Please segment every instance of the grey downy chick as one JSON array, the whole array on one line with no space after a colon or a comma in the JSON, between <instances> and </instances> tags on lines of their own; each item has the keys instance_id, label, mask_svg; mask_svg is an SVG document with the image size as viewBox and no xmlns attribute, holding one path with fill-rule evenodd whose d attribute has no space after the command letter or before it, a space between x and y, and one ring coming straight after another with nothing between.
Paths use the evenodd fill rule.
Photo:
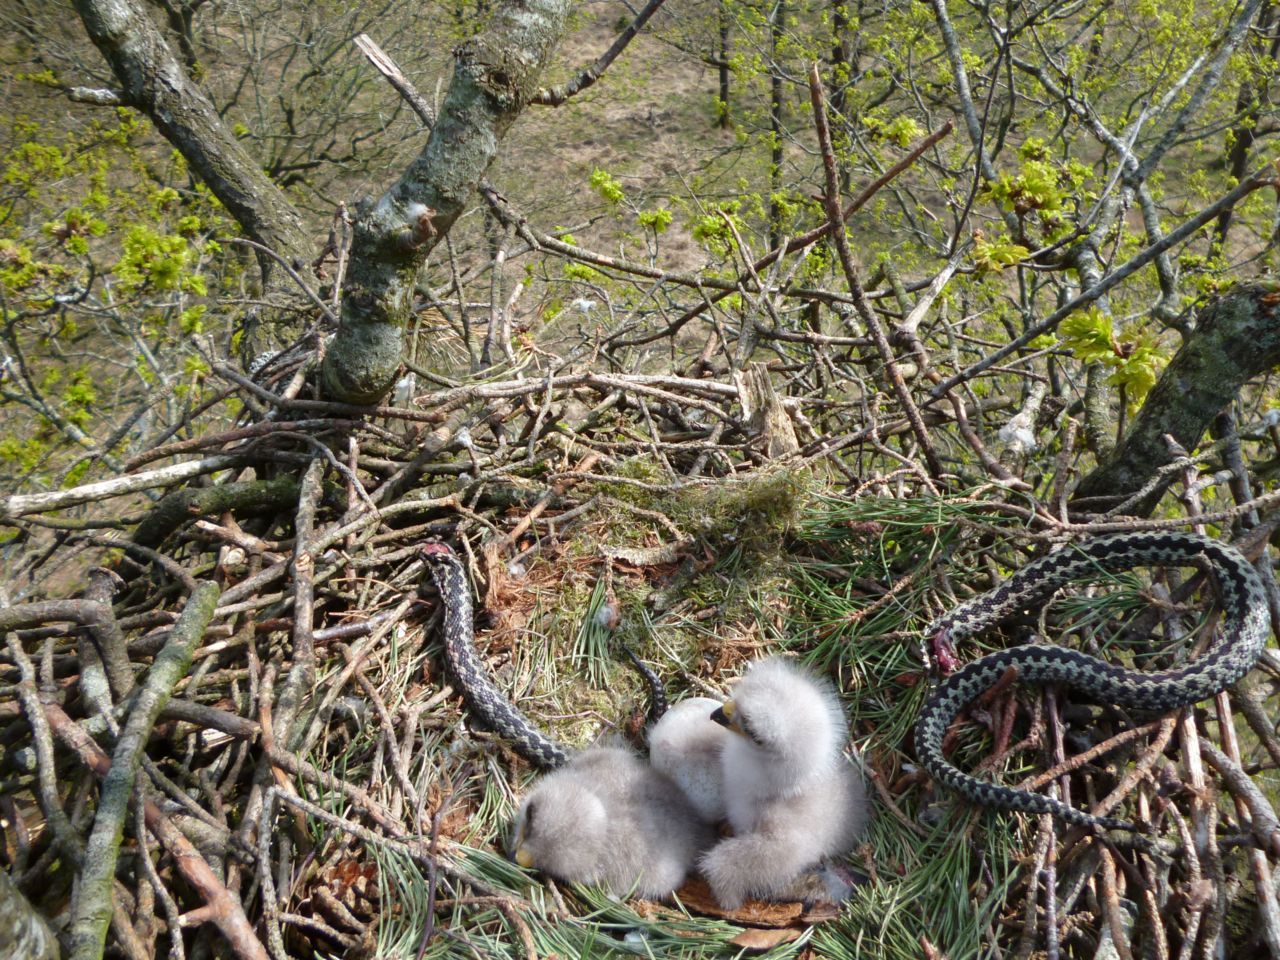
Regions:
<instances>
[{"instance_id":1,"label":"grey downy chick","mask_svg":"<svg viewBox=\"0 0 1280 960\"><path fill-rule=\"evenodd\" d=\"M786 895L801 875L827 858L848 853L870 817L860 772L842 753L848 726L833 687L785 660L774 657L754 663L734 689L734 697L713 713L716 720L738 735L728 740L720 756L727 815L735 835L719 842L701 858L700 866L721 906L734 910L748 897L768 899Z\"/></svg>"},{"instance_id":2,"label":"grey downy chick","mask_svg":"<svg viewBox=\"0 0 1280 960\"><path fill-rule=\"evenodd\" d=\"M512 845L513 857L521 867L539 869L563 881L597 884L616 896L633 894L654 898L665 897L680 886L700 855L714 840L714 833L670 780L624 748L600 746L581 751L565 766L541 778L523 800L518 811Z\"/></svg>"},{"instance_id":3,"label":"grey downy chick","mask_svg":"<svg viewBox=\"0 0 1280 960\"><path fill-rule=\"evenodd\" d=\"M721 752L734 735L711 718L712 713L721 706L718 701L703 697L694 697L673 704L651 729L648 736L651 766L669 777L683 790L687 798L705 821L715 823L727 818L721 763Z\"/></svg>"}]
</instances>

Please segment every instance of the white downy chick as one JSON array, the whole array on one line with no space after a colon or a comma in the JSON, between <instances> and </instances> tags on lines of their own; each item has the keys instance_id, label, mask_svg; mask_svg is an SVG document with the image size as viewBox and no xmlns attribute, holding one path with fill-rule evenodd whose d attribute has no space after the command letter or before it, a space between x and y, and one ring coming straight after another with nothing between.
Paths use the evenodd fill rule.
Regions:
<instances>
[{"instance_id":1,"label":"white downy chick","mask_svg":"<svg viewBox=\"0 0 1280 960\"><path fill-rule=\"evenodd\" d=\"M714 841L714 833L671 781L628 750L617 747L592 747L574 756L567 765L542 777L520 804L512 846L514 859L523 867L536 868L564 881L597 884L618 896L629 894L653 898L665 897L681 885L700 854Z\"/></svg>"},{"instance_id":2,"label":"white downy chick","mask_svg":"<svg viewBox=\"0 0 1280 960\"><path fill-rule=\"evenodd\" d=\"M718 701L703 697L694 697L673 704L649 732L650 763L655 769L669 777L682 789L690 802L706 822L715 823L727 818L720 754L734 735L711 718L712 713L721 706Z\"/></svg>"},{"instance_id":3,"label":"white downy chick","mask_svg":"<svg viewBox=\"0 0 1280 960\"><path fill-rule=\"evenodd\" d=\"M734 689L734 696L713 714L715 719L737 734L723 747L721 765L727 814L735 836L722 840L702 857L700 866L721 906L734 910L748 897L769 898L784 895L800 876L826 858L850 852L870 813L861 776L842 751L847 735L847 722L833 687L784 659L772 658L756 662Z\"/></svg>"}]
</instances>

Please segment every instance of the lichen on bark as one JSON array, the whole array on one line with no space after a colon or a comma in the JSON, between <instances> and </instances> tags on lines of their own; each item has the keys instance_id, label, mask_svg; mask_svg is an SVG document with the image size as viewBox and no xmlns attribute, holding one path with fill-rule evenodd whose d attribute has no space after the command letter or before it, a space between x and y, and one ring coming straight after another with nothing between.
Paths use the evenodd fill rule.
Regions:
<instances>
[{"instance_id":1,"label":"lichen on bark","mask_svg":"<svg viewBox=\"0 0 1280 960\"><path fill-rule=\"evenodd\" d=\"M1280 295L1275 284L1261 283L1240 286L1227 292L1200 310L1194 331L1168 365L1119 444L1098 467L1081 481L1074 494L1077 500L1104 498L1121 500L1140 490L1174 456L1165 437L1169 436L1188 451L1197 446L1217 414L1233 401L1246 382L1280 364ZM1132 511L1145 516L1156 507L1168 483L1162 484L1143 497Z\"/></svg>"},{"instance_id":2,"label":"lichen on bark","mask_svg":"<svg viewBox=\"0 0 1280 960\"><path fill-rule=\"evenodd\" d=\"M388 391L400 367L402 331L408 318L419 273L431 251L458 218L496 156L502 138L537 88L539 79L564 31L570 6L567 0L535 0L501 4L484 32L456 50L454 75L439 116L421 153L382 197L360 210L354 232L350 264L344 289L341 327L327 348L323 368L324 391L337 399L353 403L374 403Z\"/></svg>"}]
</instances>

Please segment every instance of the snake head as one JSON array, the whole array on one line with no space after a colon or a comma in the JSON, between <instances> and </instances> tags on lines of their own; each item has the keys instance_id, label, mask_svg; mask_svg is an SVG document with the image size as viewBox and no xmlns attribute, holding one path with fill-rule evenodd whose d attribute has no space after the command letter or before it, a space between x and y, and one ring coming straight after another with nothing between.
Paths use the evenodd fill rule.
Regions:
<instances>
[{"instance_id":1,"label":"snake head","mask_svg":"<svg viewBox=\"0 0 1280 960\"><path fill-rule=\"evenodd\" d=\"M447 557L453 554L447 544L437 541L429 541L421 545L422 554L429 559L433 557Z\"/></svg>"},{"instance_id":2,"label":"snake head","mask_svg":"<svg viewBox=\"0 0 1280 960\"><path fill-rule=\"evenodd\" d=\"M946 677L955 672L960 664L955 654L955 648L948 629L944 628L934 631L929 638L927 651L940 677Z\"/></svg>"}]
</instances>

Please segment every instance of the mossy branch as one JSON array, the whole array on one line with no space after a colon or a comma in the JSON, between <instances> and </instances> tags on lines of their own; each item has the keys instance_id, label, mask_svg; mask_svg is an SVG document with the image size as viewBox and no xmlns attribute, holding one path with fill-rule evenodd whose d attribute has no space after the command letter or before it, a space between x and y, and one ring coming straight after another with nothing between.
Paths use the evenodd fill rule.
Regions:
<instances>
[{"instance_id":1,"label":"mossy branch","mask_svg":"<svg viewBox=\"0 0 1280 960\"><path fill-rule=\"evenodd\" d=\"M270 480L235 482L204 488L190 488L176 491L164 497L137 526L133 540L139 546L152 547L160 545L164 539L186 520L197 515L221 513L228 510L253 509L258 511L283 509L297 500L299 485L297 479L289 476Z\"/></svg>"},{"instance_id":2,"label":"mossy branch","mask_svg":"<svg viewBox=\"0 0 1280 960\"><path fill-rule=\"evenodd\" d=\"M107 929L111 919L114 878L128 805L134 791L144 748L161 711L177 683L188 672L194 651L214 613L220 591L215 583L200 582L173 628L168 642L157 656L132 705L112 756L111 768L104 781L94 824L86 848L85 865L73 893L70 930L70 960L95 960L103 955Z\"/></svg>"},{"instance_id":3,"label":"mossy branch","mask_svg":"<svg viewBox=\"0 0 1280 960\"><path fill-rule=\"evenodd\" d=\"M1174 457L1165 437L1170 436L1185 450L1194 450L1218 413L1235 399L1244 383L1280 364L1280 296L1274 284L1254 284L1235 288L1201 310L1195 330L1164 371L1131 426L1109 457L1081 481L1075 493L1076 500L1104 497L1121 500L1134 493ZM1156 486L1138 501L1132 512L1146 516L1156 507L1168 482Z\"/></svg>"}]
</instances>

